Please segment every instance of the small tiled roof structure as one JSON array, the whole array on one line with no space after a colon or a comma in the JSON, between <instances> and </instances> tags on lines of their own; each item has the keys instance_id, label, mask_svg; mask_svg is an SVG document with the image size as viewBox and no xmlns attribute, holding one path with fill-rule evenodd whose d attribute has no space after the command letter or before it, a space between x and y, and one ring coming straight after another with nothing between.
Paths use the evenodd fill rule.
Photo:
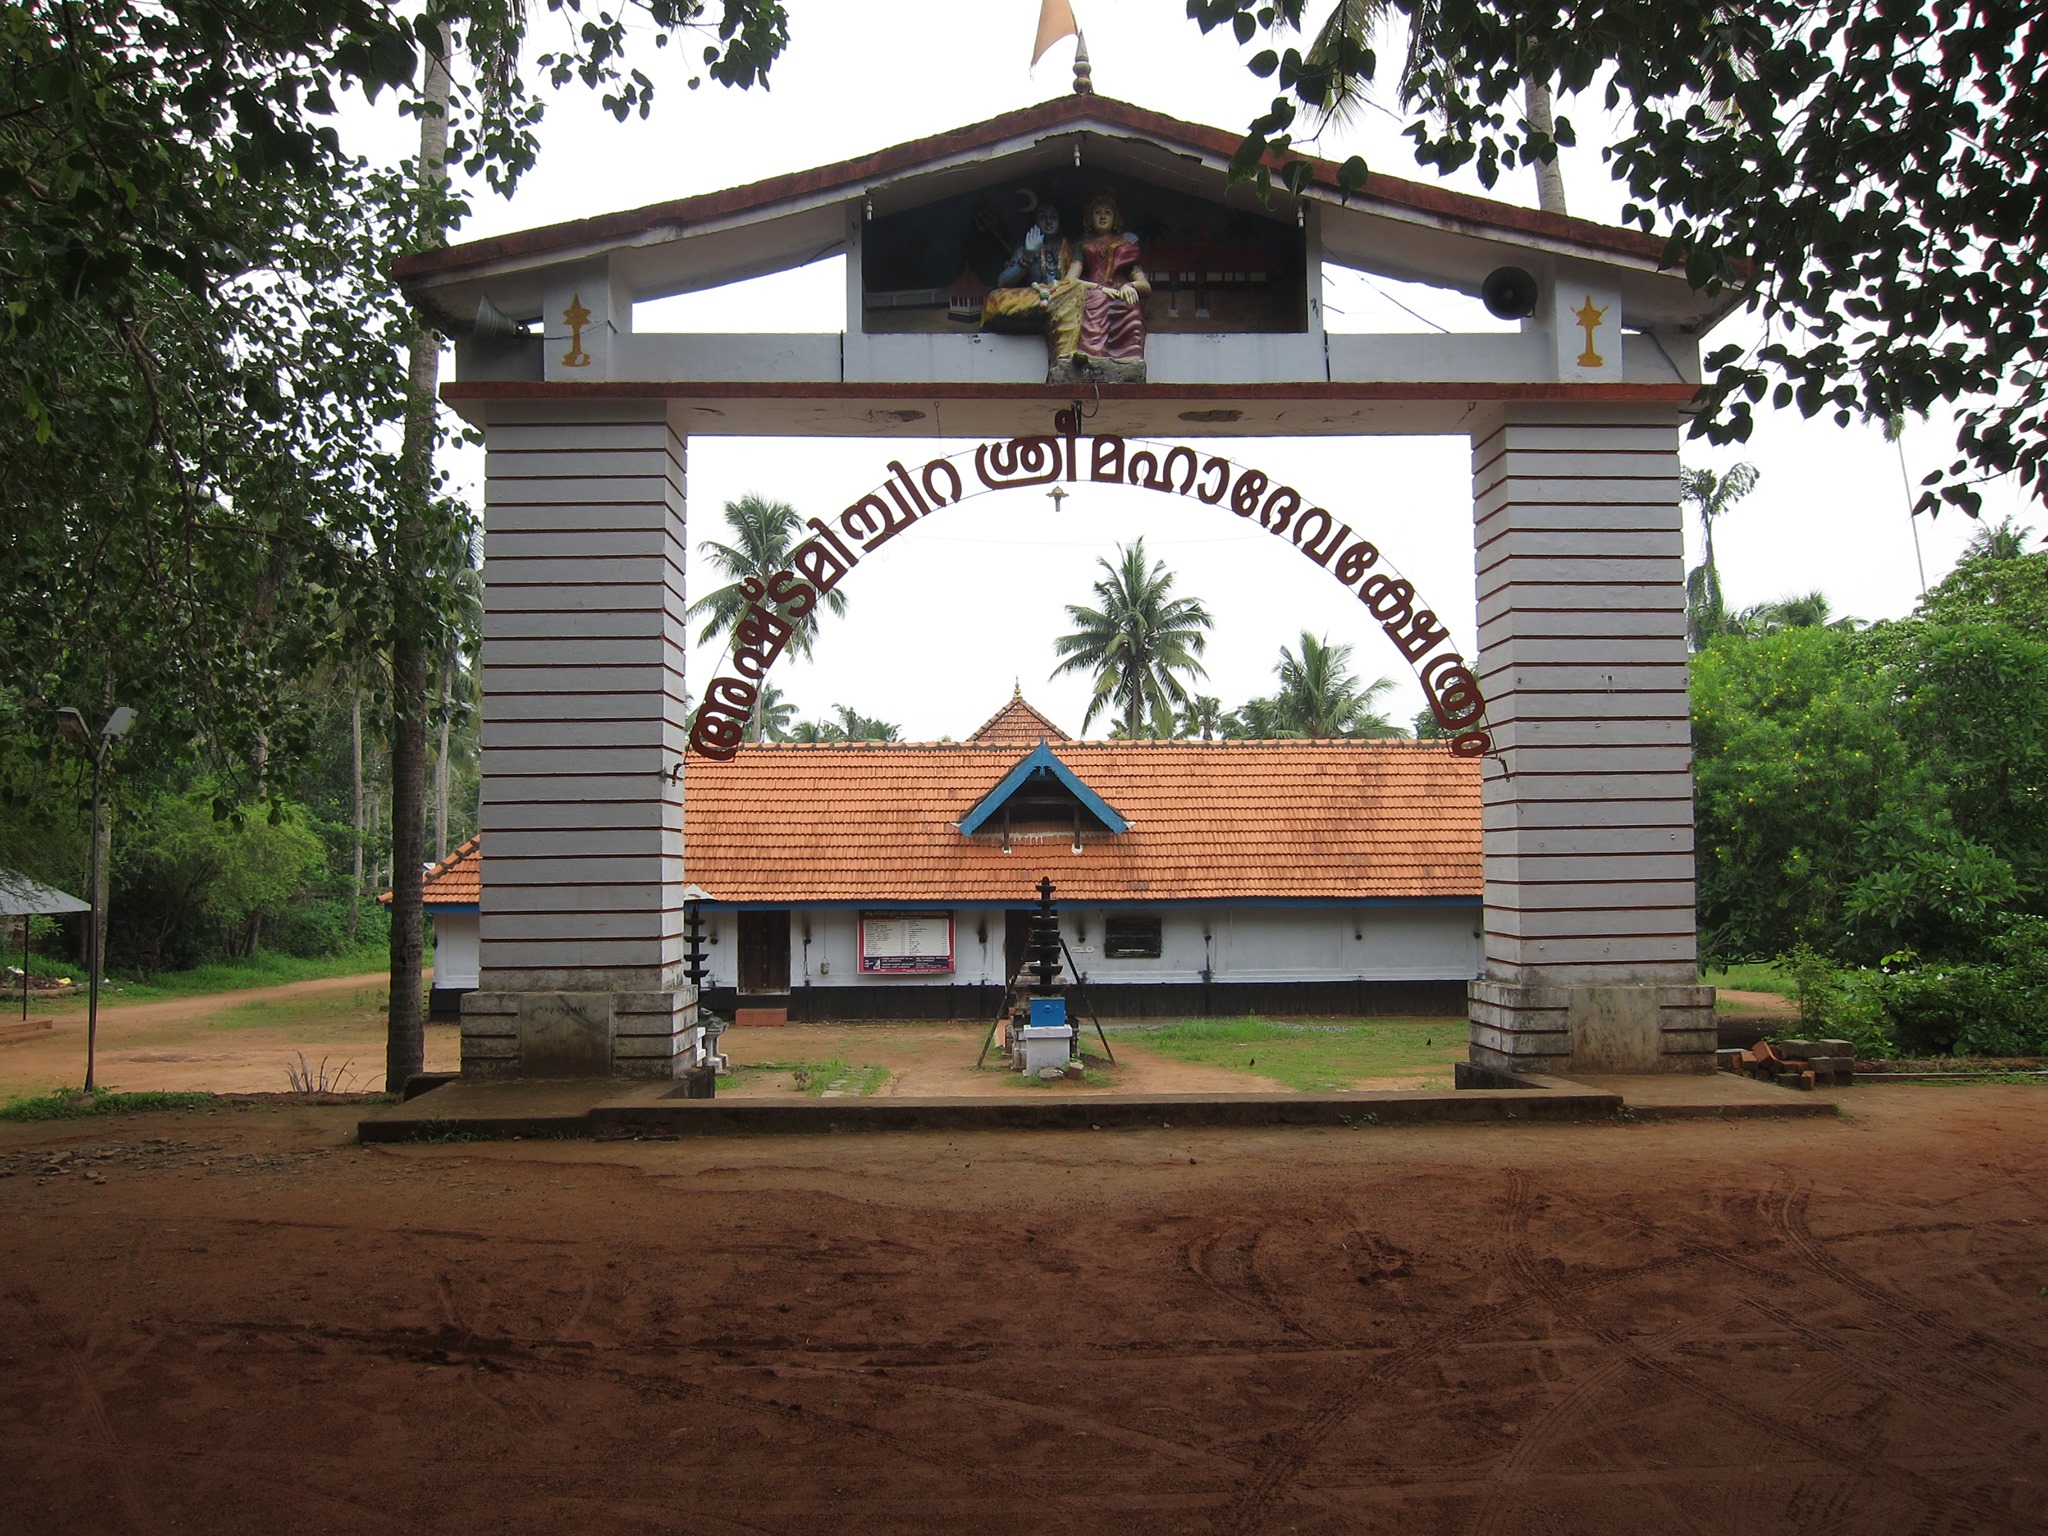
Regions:
<instances>
[{"instance_id":1,"label":"small tiled roof structure","mask_svg":"<svg viewBox=\"0 0 2048 1536\"><path fill-rule=\"evenodd\" d=\"M424 878L424 904L428 909L476 908L481 901L480 837L471 837L446 859L430 867ZM389 901L388 891L379 899Z\"/></svg>"},{"instance_id":2,"label":"small tiled roof structure","mask_svg":"<svg viewBox=\"0 0 2048 1536\"><path fill-rule=\"evenodd\" d=\"M1072 739L1024 699L1019 686L1010 700L966 739L970 743L1028 748L1042 741L1062 743Z\"/></svg>"}]
</instances>

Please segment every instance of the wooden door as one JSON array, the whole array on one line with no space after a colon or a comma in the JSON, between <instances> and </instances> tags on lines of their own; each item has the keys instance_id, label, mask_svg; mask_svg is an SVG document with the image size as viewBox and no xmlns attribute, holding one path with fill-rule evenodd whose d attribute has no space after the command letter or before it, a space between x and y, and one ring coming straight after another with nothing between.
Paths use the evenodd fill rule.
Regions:
<instances>
[{"instance_id":1,"label":"wooden door","mask_svg":"<svg viewBox=\"0 0 2048 1536\"><path fill-rule=\"evenodd\" d=\"M747 995L785 993L790 989L790 915L787 909L774 910L742 910L738 915L738 991Z\"/></svg>"}]
</instances>

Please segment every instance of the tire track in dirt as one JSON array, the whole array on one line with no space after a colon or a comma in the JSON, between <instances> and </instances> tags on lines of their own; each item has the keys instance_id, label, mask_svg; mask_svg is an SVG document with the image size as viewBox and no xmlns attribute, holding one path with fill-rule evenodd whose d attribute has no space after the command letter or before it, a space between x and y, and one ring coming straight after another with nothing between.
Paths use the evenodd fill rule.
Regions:
<instances>
[{"instance_id":1,"label":"tire track in dirt","mask_svg":"<svg viewBox=\"0 0 2048 1536\"><path fill-rule=\"evenodd\" d=\"M1992 1343L1977 1329L1961 1327L1874 1281L1837 1258L1812 1232L1807 1217L1812 1187L1788 1176L1785 1192L1765 1197L1764 1215L1789 1246L1811 1269L1881 1309L1893 1329L1935 1349L1937 1356L1991 1394L2003 1413L2041 1413L2039 1404L2021 1402L2014 1397L2012 1381L1965 1358L1961 1350L1982 1350Z\"/></svg>"},{"instance_id":2,"label":"tire track in dirt","mask_svg":"<svg viewBox=\"0 0 2048 1536\"><path fill-rule=\"evenodd\" d=\"M1910 1400L1924 1401L1931 1388L1951 1400L1956 1407L1975 1411L1984 1405L1979 1393L1929 1376L1908 1374L1891 1367L1880 1355L1857 1355L1849 1359L1849 1345L1753 1292L1743 1297L1743 1305L1805 1341L1815 1349L1844 1356L1847 1374L1875 1380ZM1753 1280L1782 1291L1797 1283L1783 1272L1755 1262L1736 1249L1694 1237L1677 1238L1681 1252L1719 1262ZM1641 1217L1615 1212L1608 1218L1648 1237L1666 1235ZM1767 1208L1768 1194L1759 1197L1756 1207L1772 1228L1771 1246L1781 1249L1788 1241ZM2037 1410L2034 1404L2010 1404L2006 1405L2024 1421ZM1889 1316L1894 1303L1879 1299ZM1858 1236L1886 1234L1859 1232Z\"/></svg>"},{"instance_id":3,"label":"tire track in dirt","mask_svg":"<svg viewBox=\"0 0 2048 1536\"><path fill-rule=\"evenodd\" d=\"M1526 1310L1538 1298L1527 1291L1505 1298L1475 1304L1430 1327L1409 1342L1376 1352L1376 1358L1347 1383L1327 1391L1309 1410L1293 1431L1281 1437L1272 1455L1258 1466L1254 1479L1241 1487L1220 1516L1219 1528L1238 1536L1255 1536L1274 1520L1279 1504L1318 1450L1351 1418L1368 1395L1410 1368L1434 1358L1451 1346L1470 1343L1474 1332L1508 1321ZM1707 1255L1661 1255L1587 1275L1579 1289L1590 1298L1654 1271L1672 1273ZM1341 1370L1341 1361L1333 1363L1333 1373Z\"/></svg>"},{"instance_id":4,"label":"tire track in dirt","mask_svg":"<svg viewBox=\"0 0 2048 1536\"><path fill-rule=\"evenodd\" d=\"M98 1459L111 1469L119 1504L131 1529L149 1533L159 1529L150 1505L144 1497L122 1443L116 1433L102 1395L93 1377L90 1359L92 1340L75 1337L62 1321L42 1309L38 1293L20 1286L7 1294L28 1318L31 1333L52 1341L63 1356L73 1382Z\"/></svg>"},{"instance_id":5,"label":"tire track in dirt","mask_svg":"<svg viewBox=\"0 0 2048 1536\"><path fill-rule=\"evenodd\" d=\"M1259 1266L1259 1251L1273 1230L1268 1224L1249 1228L1222 1227L1196 1236L1183 1245L1182 1254L1183 1265L1210 1289L1235 1307L1254 1307L1269 1314L1285 1329L1319 1344L1332 1342L1301 1319L1281 1297Z\"/></svg>"},{"instance_id":6,"label":"tire track in dirt","mask_svg":"<svg viewBox=\"0 0 2048 1536\"><path fill-rule=\"evenodd\" d=\"M1680 1365L1639 1347L1636 1342L1589 1315L1581 1300L1556 1283L1536 1261L1528 1243L1529 1181L1526 1170L1510 1169L1507 1220L1507 1261L1510 1272L1563 1318L1569 1319L1645 1369L1738 1422L1753 1423L1779 1441L1800 1445L1834 1464L1854 1464L1867 1479L1884 1476L1884 1462L1864 1446L1844 1441L1770 1409L1742 1401ZM1938 1488L1912 1469L1893 1463L1890 1474L1897 1482L1910 1485L1928 1513L1946 1511L1962 1506L1993 1525L2010 1518L1976 1490ZM2048 1529L2039 1522L2027 1522L2036 1529Z\"/></svg>"}]
</instances>

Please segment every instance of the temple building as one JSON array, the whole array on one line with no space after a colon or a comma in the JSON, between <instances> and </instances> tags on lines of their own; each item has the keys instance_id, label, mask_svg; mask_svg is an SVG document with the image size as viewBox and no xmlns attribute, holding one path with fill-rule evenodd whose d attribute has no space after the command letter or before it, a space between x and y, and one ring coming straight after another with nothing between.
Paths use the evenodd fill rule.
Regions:
<instances>
[{"instance_id":1,"label":"temple building","mask_svg":"<svg viewBox=\"0 0 2048 1536\"><path fill-rule=\"evenodd\" d=\"M1236 1014L1463 1014L1467 982L1482 969L1480 765L1438 741L1086 741L1069 738L1019 695L961 743L751 744L726 761L691 758L684 828L691 884L702 889L710 969L703 1001L714 1010L781 1009L793 1020L989 1017L1022 957L1033 886L1046 875L1056 886L1065 941L1095 1008L1105 1016ZM435 1004L444 1017L476 979L480 847L474 840L429 875L426 902L437 923Z\"/></svg>"}]
</instances>

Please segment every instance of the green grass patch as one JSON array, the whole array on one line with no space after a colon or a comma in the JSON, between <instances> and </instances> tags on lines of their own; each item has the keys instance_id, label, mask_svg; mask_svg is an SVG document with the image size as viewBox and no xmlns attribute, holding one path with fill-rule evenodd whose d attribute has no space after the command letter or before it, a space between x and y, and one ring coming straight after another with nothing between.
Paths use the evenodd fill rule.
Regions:
<instances>
[{"instance_id":1,"label":"green grass patch","mask_svg":"<svg viewBox=\"0 0 2048 1536\"><path fill-rule=\"evenodd\" d=\"M1249 1071L1300 1091L1341 1091L1359 1080L1447 1073L1453 1062L1464 1059L1467 1033L1463 1021L1451 1018L1294 1024L1247 1016L1233 1019L1191 1019L1158 1026L1124 1024L1109 1027L1118 1044L1153 1051L1172 1059Z\"/></svg>"},{"instance_id":2,"label":"green grass patch","mask_svg":"<svg viewBox=\"0 0 2048 1536\"><path fill-rule=\"evenodd\" d=\"M1702 969L1701 983L1727 989L1766 992L1790 997L1795 993L1795 981L1775 962L1733 964L1725 967L1710 965Z\"/></svg>"},{"instance_id":3,"label":"green grass patch","mask_svg":"<svg viewBox=\"0 0 2048 1536\"><path fill-rule=\"evenodd\" d=\"M272 1029L316 1030L363 1021L366 1015L381 1019L388 1014L388 987L377 985L359 989L289 999L228 1003L203 1021L209 1030Z\"/></svg>"},{"instance_id":4,"label":"green grass patch","mask_svg":"<svg viewBox=\"0 0 2048 1536\"><path fill-rule=\"evenodd\" d=\"M0 1108L0 1121L33 1122L83 1118L101 1115L212 1107L217 1101L213 1094L198 1092L115 1092L98 1088L90 1094L72 1090L58 1090L41 1095L19 1098Z\"/></svg>"},{"instance_id":5,"label":"green grass patch","mask_svg":"<svg viewBox=\"0 0 2048 1536\"><path fill-rule=\"evenodd\" d=\"M818 1061L766 1062L737 1065L722 1080L731 1085L769 1075L788 1079L785 1088L817 1098L832 1090L839 1096L856 1097L870 1096L881 1088L890 1075L889 1067L877 1065L854 1067L845 1058L835 1057Z\"/></svg>"},{"instance_id":6,"label":"green grass patch","mask_svg":"<svg viewBox=\"0 0 2048 1536\"><path fill-rule=\"evenodd\" d=\"M333 977L389 971L389 949L381 943L330 956L305 958L270 952L211 964L185 971L158 973L147 978L110 978L101 987L101 1000L163 1000L259 988ZM83 1007L87 988L81 979L75 996L63 999ZM36 1002L50 1000L50 994L38 994ZM40 957L34 963L39 975L43 969Z\"/></svg>"}]
</instances>

